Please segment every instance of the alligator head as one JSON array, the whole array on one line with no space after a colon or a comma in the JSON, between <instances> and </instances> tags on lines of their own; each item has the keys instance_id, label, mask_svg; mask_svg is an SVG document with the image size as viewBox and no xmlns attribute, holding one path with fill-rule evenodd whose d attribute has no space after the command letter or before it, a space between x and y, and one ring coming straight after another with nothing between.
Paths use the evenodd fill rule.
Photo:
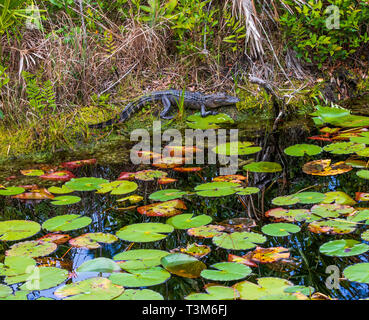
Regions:
<instances>
[{"instance_id":1,"label":"alligator head","mask_svg":"<svg viewBox=\"0 0 369 320\"><path fill-rule=\"evenodd\" d=\"M230 96L224 93L217 93L213 94L210 94L205 96L205 103L206 107L211 108L216 108L224 106L233 105L239 102L239 98L232 96Z\"/></svg>"}]
</instances>

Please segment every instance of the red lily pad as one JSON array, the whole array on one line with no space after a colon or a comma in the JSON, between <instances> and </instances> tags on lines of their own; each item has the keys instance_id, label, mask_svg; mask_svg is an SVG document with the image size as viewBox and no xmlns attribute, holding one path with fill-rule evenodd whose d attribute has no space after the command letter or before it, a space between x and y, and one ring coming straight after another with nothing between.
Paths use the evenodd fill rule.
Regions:
<instances>
[{"instance_id":1,"label":"red lily pad","mask_svg":"<svg viewBox=\"0 0 369 320\"><path fill-rule=\"evenodd\" d=\"M158 179L158 184L163 185L164 185L176 182L177 181L179 180L177 179L165 177L162 178Z\"/></svg>"},{"instance_id":2,"label":"red lily pad","mask_svg":"<svg viewBox=\"0 0 369 320\"><path fill-rule=\"evenodd\" d=\"M355 200L358 201L369 201L369 193L357 192L355 194Z\"/></svg>"},{"instance_id":3,"label":"red lily pad","mask_svg":"<svg viewBox=\"0 0 369 320\"><path fill-rule=\"evenodd\" d=\"M80 160L67 162L61 163L61 165L64 169L65 168L72 170L86 165L91 165L96 164L97 160L95 159L87 159L85 160Z\"/></svg>"},{"instance_id":4,"label":"red lily pad","mask_svg":"<svg viewBox=\"0 0 369 320\"><path fill-rule=\"evenodd\" d=\"M144 206L137 208L137 210L140 214L148 216L154 216L169 217L180 214L183 210L187 209L187 208L185 204L182 200L176 199L174 200L156 203Z\"/></svg>"},{"instance_id":5,"label":"red lily pad","mask_svg":"<svg viewBox=\"0 0 369 320\"><path fill-rule=\"evenodd\" d=\"M238 256L233 254L229 254L228 257L228 261L230 262L234 262L239 263L252 267L257 267L258 265L253 261L251 259L252 252L250 252L243 256Z\"/></svg>"},{"instance_id":6,"label":"red lily pad","mask_svg":"<svg viewBox=\"0 0 369 320\"><path fill-rule=\"evenodd\" d=\"M65 243L71 239L71 238L68 234L54 233L50 233L38 239L37 240L37 241L52 242L58 245L61 244Z\"/></svg>"},{"instance_id":7,"label":"red lily pad","mask_svg":"<svg viewBox=\"0 0 369 320\"><path fill-rule=\"evenodd\" d=\"M35 189L30 191L32 192L27 192L20 194L12 196L12 198L14 198L24 200L36 200L53 199L55 196L50 193L46 188L42 188L40 189Z\"/></svg>"},{"instance_id":8,"label":"red lily pad","mask_svg":"<svg viewBox=\"0 0 369 320\"><path fill-rule=\"evenodd\" d=\"M197 172L203 170L203 168L201 167L176 167L172 169L175 170L173 171L185 173L192 172Z\"/></svg>"},{"instance_id":9,"label":"red lily pad","mask_svg":"<svg viewBox=\"0 0 369 320\"><path fill-rule=\"evenodd\" d=\"M118 178L116 179L119 180L134 180L135 178L135 173L133 172L121 172Z\"/></svg>"},{"instance_id":10,"label":"red lily pad","mask_svg":"<svg viewBox=\"0 0 369 320\"><path fill-rule=\"evenodd\" d=\"M72 172L65 170L66 171L61 171L53 172L41 175L40 178L47 180L56 181L61 181L65 182L70 180L71 179L76 177Z\"/></svg>"}]
</instances>

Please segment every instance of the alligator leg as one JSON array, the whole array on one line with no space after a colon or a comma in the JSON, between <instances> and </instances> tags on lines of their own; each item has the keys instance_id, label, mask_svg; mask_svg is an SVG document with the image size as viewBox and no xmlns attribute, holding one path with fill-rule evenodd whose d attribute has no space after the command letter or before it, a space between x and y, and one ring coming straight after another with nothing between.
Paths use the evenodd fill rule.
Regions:
<instances>
[{"instance_id":1,"label":"alligator leg","mask_svg":"<svg viewBox=\"0 0 369 320\"><path fill-rule=\"evenodd\" d=\"M167 116L168 113L171 107L171 103L169 99L165 96L163 96L162 99L162 103L164 107L164 108L160 114L160 118L168 120L172 119L175 116Z\"/></svg>"},{"instance_id":2,"label":"alligator leg","mask_svg":"<svg viewBox=\"0 0 369 320\"><path fill-rule=\"evenodd\" d=\"M205 105L201 105L201 116L204 117L205 117L209 115L213 114L213 111L206 111L205 109Z\"/></svg>"}]
</instances>

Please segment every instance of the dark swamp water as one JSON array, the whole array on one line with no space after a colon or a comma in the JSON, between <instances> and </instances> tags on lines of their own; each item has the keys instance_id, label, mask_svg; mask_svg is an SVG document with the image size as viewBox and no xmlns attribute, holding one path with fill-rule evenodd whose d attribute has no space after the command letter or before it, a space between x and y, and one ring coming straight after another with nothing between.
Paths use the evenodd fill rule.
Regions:
<instances>
[{"instance_id":1,"label":"dark swamp water","mask_svg":"<svg viewBox=\"0 0 369 320\"><path fill-rule=\"evenodd\" d=\"M350 155L333 155L329 154L313 156L291 157L283 153L284 148L299 143L312 143L323 146L327 143L319 141L309 142L308 137L319 133L309 119L295 120L291 123L286 123L273 134L268 133L271 123L263 123L263 129L256 131L247 129L247 123L239 127L240 131L239 139L253 142L263 148L259 153L240 157L244 160L253 158L257 161L276 161L284 167L282 172L263 174L249 174L249 186L265 186L265 191L254 195L238 197L234 195L214 198L210 197L186 196L185 201L187 208L184 213L205 214L213 218L212 224L235 218L254 218L258 224L250 231L262 234L261 227L272 222L262 214L274 206L271 200L278 196L293 194L304 189L317 192L342 191L354 198L356 192L368 192L367 180L359 178L353 170L344 174L322 177L305 174L301 168L306 162L318 159L346 160ZM368 253L350 257L330 257L319 252L319 247L325 242L341 239L354 239L362 242L360 235L366 226L359 226L353 233L340 235L329 235L312 233L307 228L307 223L300 222L301 231L286 237L277 237L267 236L267 241L260 245L265 248L282 246L289 249L296 266L284 270L264 264L260 264L252 269L252 274L242 280L254 281L260 277L278 277L290 280L294 285L312 286L316 291L336 299L354 300L368 298L368 285L342 279L337 289L328 289L325 283L330 274L326 272L327 266L333 265L339 267L341 279L343 270L349 265L360 262L368 262ZM33 201L24 201L0 196L0 220L32 220L41 224L48 219L58 215L77 214L92 218L92 223L84 228L67 232L72 238L85 233L103 232L115 234L120 228L134 223L151 222L165 222L166 218L145 216L138 213L136 208L126 211L119 210L116 200L117 196L76 191L72 193L83 198L79 203L63 206L52 205L49 200ZM65 268L70 272L75 271L83 262L99 257L111 258L115 255L126 250L152 248L167 251L193 243L210 245L212 252L201 259L208 267L215 263L228 260L228 254L245 255L249 250L228 250L215 246L210 239L203 239L190 236L183 230L175 230L163 240L145 243L132 243L121 240L111 244L102 244L100 248L90 250L70 247L67 243L59 245L57 250L48 257L58 259L57 266ZM78 177L100 177L114 182L122 171L131 172L149 168L150 166L135 166L130 163L128 153L130 143L117 143L112 147L101 151L100 155L82 154L56 154L54 163L97 157L97 164L76 169L72 172ZM213 282L200 277L193 279L172 275L170 279L163 284L146 287L159 293L167 300L182 299L192 292L204 292L204 285ZM62 184L19 175L19 170L36 168L39 164L15 161L10 165L0 166L0 185L12 186L36 183L40 186L48 187ZM181 173L164 169L170 177L178 178L176 183L161 187L191 191L195 186L209 181L219 173L218 165L205 165L200 175L193 173ZM28 299L33 300L42 297L57 299L53 292L67 283L75 282L91 277L91 274L77 273L72 277L56 287L45 290L29 292ZM159 189L157 182L137 182L139 187L134 193L143 196L144 200L138 205L144 205L153 202L147 198L153 192ZM0 246L0 263L4 260L5 252L14 242L1 241ZM49 232L42 229L39 233L25 240L37 239ZM240 281L217 282L223 285L230 286ZM12 289L16 292L21 284L12 284ZM4 178L13 175L18 178L8 181ZM359 202L356 206L365 207L365 202ZM3 276L0 283L5 284ZM242 169L237 173L245 174ZM308 203L305 208L312 208Z\"/></svg>"}]
</instances>

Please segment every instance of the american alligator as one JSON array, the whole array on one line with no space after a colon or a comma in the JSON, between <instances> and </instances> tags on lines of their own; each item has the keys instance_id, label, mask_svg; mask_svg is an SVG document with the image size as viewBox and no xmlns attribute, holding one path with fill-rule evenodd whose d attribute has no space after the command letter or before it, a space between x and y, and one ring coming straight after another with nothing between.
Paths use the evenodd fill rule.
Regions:
<instances>
[{"instance_id":1,"label":"american alligator","mask_svg":"<svg viewBox=\"0 0 369 320\"><path fill-rule=\"evenodd\" d=\"M174 117L167 115L172 105L177 105L183 98L183 105L188 108L201 110L202 117L215 114L215 111L206 111L206 107L212 109L235 104L240 101L237 97L226 95L225 93L205 94L197 92L193 92L178 90L169 90L165 91L159 91L143 96L128 104L121 113L114 118L104 122L89 125L89 128L95 128L99 129L125 121L130 117L132 113L136 112L145 105L154 102L161 101L164 107L163 111L159 114L162 119L171 119Z\"/></svg>"}]
</instances>

